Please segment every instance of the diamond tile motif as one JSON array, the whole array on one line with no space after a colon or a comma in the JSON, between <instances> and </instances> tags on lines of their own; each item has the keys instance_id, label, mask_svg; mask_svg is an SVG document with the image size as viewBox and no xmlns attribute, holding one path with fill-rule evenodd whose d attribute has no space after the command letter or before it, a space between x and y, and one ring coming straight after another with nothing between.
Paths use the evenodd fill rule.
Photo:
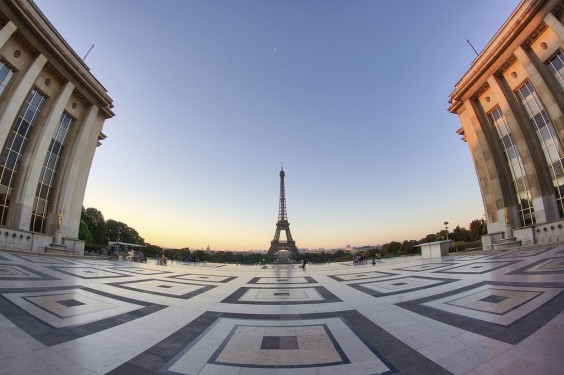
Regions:
<instances>
[{"instance_id":1,"label":"diamond tile motif","mask_svg":"<svg viewBox=\"0 0 564 375\"><path fill-rule=\"evenodd\" d=\"M83 302L78 301L74 299L66 299L68 300L63 300L55 301L58 303L66 307L72 307L76 306L85 305L85 303Z\"/></svg>"},{"instance_id":2,"label":"diamond tile motif","mask_svg":"<svg viewBox=\"0 0 564 375\"><path fill-rule=\"evenodd\" d=\"M435 273L460 274L481 274L491 272L518 262L520 261L485 261L481 262L478 262L467 264L441 269L442 270L432 271Z\"/></svg>"},{"instance_id":3,"label":"diamond tile motif","mask_svg":"<svg viewBox=\"0 0 564 375\"><path fill-rule=\"evenodd\" d=\"M400 303L396 305L406 309L453 326L501 341L513 344L518 343L535 332L558 314L564 311L564 284L544 283L530 283L490 282L486 281L480 283L437 295Z\"/></svg>"},{"instance_id":4,"label":"diamond tile motif","mask_svg":"<svg viewBox=\"0 0 564 375\"><path fill-rule=\"evenodd\" d=\"M151 276L162 275L170 274L172 272L158 270L148 269L136 267L118 267L120 268L115 268L120 271L118 272L123 272L141 275L147 275Z\"/></svg>"},{"instance_id":5,"label":"diamond tile motif","mask_svg":"<svg viewBox=\"0 0 564 375\"><path fill-rule=\"evenodd\" d=\"M491 259L516 259L536 257L540 255L554 250L554 248L545 248L547 249L527 250L521 250L511 251L495 256L491 257Z\"/></svg>"},{"instance_id":6,"label":"diamond tile motif","mask_svg":"<svg viewBox=\"0 0 564 375\"><path fill-rule=\"evenodd\" d=\"M407 276L405 277L382 280L370 281L359 283L347 284L351 287L375 297L380 297L390 295L406 293L425 289L435 287L456 281L458 280L452 279L439 278L416 276Z\"/></svg>"},{"instance_id":7,"label":"diamond tile motif","mask_svg":"<svg viewBox=\"0 0 564 375\"><path fill-rule=\"evenodd\" d=\"M114 375L135 371L153 371L159 373L186 374L238 374L242 373L257 374L293 369L305 374L376 374L417 373L449 374L446 370L397 340L392 343L389 334L357 312L347 311L321 314L305 314L299 319L293 319L289 316L277 316L207 312L172 335L111 372ZM151 364L145 360L150 353L164 353L153 357ZM205 330L202 323L209 322Z\"/></svg>"},{"instance_id":8,"label":"diamond tile motif","mask_svg":"<svg viewBox=\"0 0 564 375\"><path fill-rule=\"evenodd\" d=\"M44 256L32 256L16 254L12 254L13 257L21 259L27 262L38 264L55 264L66 265L73 264L75 263L71 260L63 258Z\"/></svg>"},{"instance_id":9,"label":"diamond tile motif","mask_svg":"<svg viewBox=\"0 0 564 375\"><path fill-rule=\"evenodd\" d=\"M0 313L17 326L46 346L55 345L104 330L161 310L164 306L131 299L103 292L80 286L68 287L35 288L19 289L0 289Z\"/></svg>"},{"instance_id":10,"label":"diamond tile motif","mask_svg":"<svg viewBox=\"0 0 564 375\"><path fill-rule=\"evenodd\" d=\"M203 281L215 283L227 283L237 278L234 276L212 275L196 274L184 274L180 275L170 276L168 277L181 280L194 281Z\"/></svg>"},{"instance_id":11,"label":"diamond tile motif","mask_svg":"<svg viewBox=\"0 0 564 375\"><path fill-rule=\"evenodd\" d=\"M350 274L350 273L345 274L333 275L328 275L328 277L340 282L360 280L364 279L383 278L381 277L397 276L397 274L385 272L375 271L374 272L362 273L354 273Z\"/></svg>"},{"instance_id":12,"label":"diamond tile motif","mask_svg":"<svg viewBox=\"0 0 564 375\"><path fill-rule=\"evenodd\" d=\"M252 288L244 287L239 289L220 302L224 303L243 304L268 305L312 304L338 302L342 302L340 299L324 287L293 288Z\"/></svg>"},{"instance_id":13,"label":"diamond tile motif","mask_svg":"<svg viewBox=\"0 0 564 375\"><path fill-rule=\"evenodd\" d=\"M564 274L564 257L553 257L551 258L546 258L536 261L518 269L514 271L508 273L508 275L541 275L560 274Z\"/></svg>"},{"instance_id":14,"label":"diamond tile motif","mask_svg":"<svg viewBox=\"0 0 564 375\"><path fill-rule=\"evenodd\" d=\"M217 286L211 285L205 285L182 282L168 279L166 280L150 279L139 281L117 282L108 284L116 287L144 293L177 298L188 299L197 296L214 288Z\"/></svg>"},{"instance_id":15,"label":"diamond tile motif","mask_svg":"<svg viewBox=\"0 0 564 375\"><path fill-rule=\"evenodd\" d=\"M57 257L0 253L5 260L0 262L0 373L8 375L35 373L70 375L82 374L315 375L435 374L487 372L544 374L559 373L564 366L561 329L564 315L563 246L542 246L509 251L475 252L481 257L451 256L430 260L417 257L385 259L375 265L346 263L314 264L303 270L296 266L270 265L264 268L249 265L221 264L217 268L207 264L171 264L167 267L157 265L152 258L142 264L83 257L60 258L66 262L57 262Z\"/></svg>"},{"instance_id":16,"label":"diamond tile motif","mask_svg":"<svg viewBox=\"0 0 564 375\"><path fill-rule=\"evenodd\" d=\"M498 295L488 295L488 296L479 300L479 301L484 302L490 303L494 303L496 304L504 301L511 297L506 297Z\"/></svg>"},{"instance_id":17,"label":"diamond tile motif","mask_svg":"<svg viewBox=\"0 0 564 375\"><path fill-rule=\"evenodd\" d=\"M56 278L48 275L30 267L24 265L8 264L0 264L0 280L10 280L14 281L21 280L26 280L30 281L37 280L59 280Z\"/></svg>"},{"instance_id":18,"label":"diamond tile motif","mask_svg":"<svg viewBox=\"0 0 564 375\"><path fill-rule=\"evenodd\" d=\"M457 263L453 263L451 260L450 262L438 263L427 263L418 265L396 268L394 270L404 271L417 272L422 272L437 269L447 267Z\"/></svg>"},{"instance_id":19,"label":"diamond tile motif","mask_svg":"<svg viewBox=\"0 0 564 375\"><path fill-rule=\"evenodd\" d=\"M123 273L107 270L101 268L85 267L67 267L51 266L47 267L59 272L73 276L83 279L90 279L113 278L117 278L128 277Z\"/></svg>"},{"instance_id":20,"label":"diamond tile motif","mask_svg":"<svg viewBox=\"0 0 564 375\"><path fill-rule=\"evenodd\" d=\"M289 285L294 284L311 284L317 282L310 276L303 277L280 278L274 277L255 277L251 279L248 283L249 284L270 285L277 284Z\"/></svg>"},{"instance_id":21,"label":"diamond tile motif","mask_svg":"<svg viewBox=\"0 0 564 375\"><path fill-rule=\"evenodd\" d=\"M278 349L276 350L285 349L299 349L298 343L297 336L263 336L261 344L259 349Z\"/></svg>"}]
</instances>

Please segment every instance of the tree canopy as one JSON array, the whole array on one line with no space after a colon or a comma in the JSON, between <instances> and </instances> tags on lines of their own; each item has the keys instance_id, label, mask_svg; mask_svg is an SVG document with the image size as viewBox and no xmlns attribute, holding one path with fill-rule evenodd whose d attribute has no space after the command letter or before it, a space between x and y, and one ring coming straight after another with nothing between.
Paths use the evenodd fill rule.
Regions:
<instances>
[{"instance_id":1,"label":"tree canopy","mask_svg":"<svg viewBox=\"0 0 564 375\"><path fill-rule=\"evenodd\" d=\"M91 234L92 238L91 242L97 244L103 244L107 243L108 235L106 222L103 215L100 211L95 208L90 208L84 209L83 206L81 218L86 224Z\"/></svg>"}]
</instances>

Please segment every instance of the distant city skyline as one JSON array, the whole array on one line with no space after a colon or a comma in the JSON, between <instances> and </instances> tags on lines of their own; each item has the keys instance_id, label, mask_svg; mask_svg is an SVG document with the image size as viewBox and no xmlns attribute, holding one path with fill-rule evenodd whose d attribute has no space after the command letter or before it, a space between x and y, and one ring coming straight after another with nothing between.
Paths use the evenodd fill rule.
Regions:
<instances>
[{"instance_id":1,"label":"distant city skyline","mask_svg":"<svg viewBox=\"0 0 564 375\"><path fill-rule=\"evenodd\" d=\"M116 116L105 124L104 132L108 137L95 154L83 206L98 208L106 218L121 221L136 229L148 243L171 248L185 247L220 250L268 249L276 227L278 208L278 172L284 163L288 217L297 248L335 248L376 244L420 238L444 229L443 221L466 227L472 220L483 218L484 211L474 167L466 145L455 132L460 126L458 119L447 111L449 93L476 56L466 39L480 52L517 5L517 0L499 2L405 1L182 1L36 0L36 4L79 56L83 57L94 44L85 62L114 100Z\"/></svg>"}]
</instances>

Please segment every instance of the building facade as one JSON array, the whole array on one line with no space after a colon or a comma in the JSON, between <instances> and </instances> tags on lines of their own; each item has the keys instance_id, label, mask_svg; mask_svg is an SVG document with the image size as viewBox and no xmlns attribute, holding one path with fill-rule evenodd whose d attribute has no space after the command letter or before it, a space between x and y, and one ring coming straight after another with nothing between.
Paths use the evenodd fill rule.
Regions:
<instances>
[{"instance_id":1,"label":"building facade","mask_svg":"<svg viewBox=\"0 0 564 375\"><path fill-rule=\"evenodd\" d=\"M74 52L31 0L2 0L0 4L0 147L0 248L25 251L82 254L84 250L84 243L78 240L78 235L83 198L94 153L103 138L102 128L105 120L114 116L112 101L104 87L99 83L79 56Z\"/></svg>"},{"instance_id":2,"label":"building facade","mask_svg":"<svg viewBox=\"0 0 564 375\"><path fill-rule=\"evenodd\" d=\"M451 94L449 111L457 115L462 126L457 132L468 145L479 181L489 233L482 239L484 249L491 249L506 243L526 245L564 241L564 0L522 0L512 14L473 62L469 70L460 80Z\"/></svg>"}]
</instances>

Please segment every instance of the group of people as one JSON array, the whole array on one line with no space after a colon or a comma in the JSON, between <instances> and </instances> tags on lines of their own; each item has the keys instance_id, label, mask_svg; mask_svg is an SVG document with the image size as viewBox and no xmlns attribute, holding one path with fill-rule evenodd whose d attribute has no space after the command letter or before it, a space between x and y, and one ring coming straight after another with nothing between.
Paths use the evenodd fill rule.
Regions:
<instances>
[{"instance_id":1,"label":"group of people","mask_svg":"<svg viewBox=\"0 0 564 375\"><path fill-rule=\"evenodd\" d=\"M168 261L168 259L163 253L163 255L159 257L159 256L156 257L157 265L162 265L166 266Z\"/></svg>"}]
</instances>

